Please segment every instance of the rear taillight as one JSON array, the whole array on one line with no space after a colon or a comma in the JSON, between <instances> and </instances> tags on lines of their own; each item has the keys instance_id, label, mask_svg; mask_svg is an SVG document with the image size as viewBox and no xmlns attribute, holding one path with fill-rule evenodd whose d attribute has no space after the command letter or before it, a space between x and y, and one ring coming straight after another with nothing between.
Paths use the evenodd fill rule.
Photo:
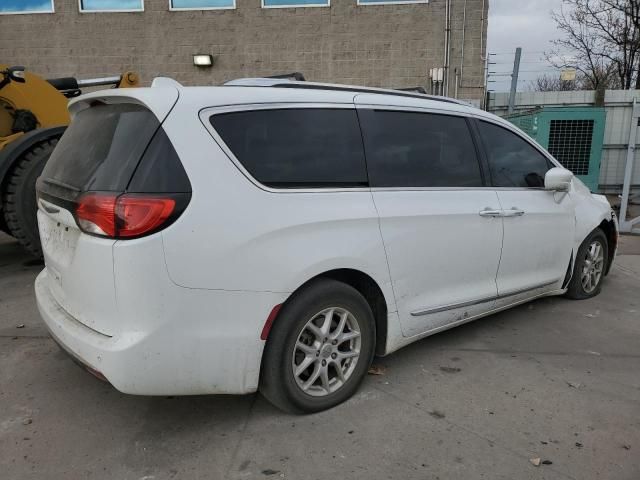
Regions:
<instances>
[{"instance_id":1,"label":"rear taillight","mask_svg":"<svg viewBox=\"0 0 640 480\"><path fill-rule=\"evenodd\" d=\"M182 211L188 202L188 194L124 194L91 192L83 195L78 199L75 212L78 225L86 233L94 235L118 239L135 238L150 234L162 229L172 223Z\"/></svg>"},{"instance_id":2,"label":"rear taillight","mask_svg":"<svg viewBox=\"0 0 640 480\"><path fill-rule=\"evenodd\" d=\"M102 236L115 237L116 232L115 209L117 195L112 194L90 193L82 196L78 201L76 209L76 216L78 225L84 232Z\"/></svg>"},{"instance_id":3,"label":"rear taillight","mask_svg":"<svg viewBox=\"0 0 640 480\"><path fill-rule=\"evenodd\" d=\"M171 198L161 197L153 197L145 195L129 195L125 194L117 198L115 210L116 222L118 229L118 237L123 238L137 237L156 230L163 225L173 212L176 204L175 200Z\"/></svg>"}]
</instances>

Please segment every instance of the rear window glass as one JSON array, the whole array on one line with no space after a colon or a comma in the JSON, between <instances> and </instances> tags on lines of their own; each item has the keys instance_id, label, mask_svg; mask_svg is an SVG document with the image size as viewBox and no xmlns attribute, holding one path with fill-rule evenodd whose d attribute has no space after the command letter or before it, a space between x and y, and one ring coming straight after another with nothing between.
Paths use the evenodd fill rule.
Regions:
<instances>
[{"instance_id":1,"label":"rear window glass","mask_svg":"<svg viewBox=\"0 0 640 480\"><path fill-rule=\"evenodd\" d=\"M141 106L133 104L97 104L79 112L63 135L46 165L41 178L47 183L80 191L124 191L145 149L159 126L159 122L153 113Z\"/></svg>"},{"instance_id":2,"label":"rear window glass","mask_svg":"<svg viewBox=\"0 0 640 480\"><path fill-rule=\"evenodd\" d=\"M231 151L253 177L266 186L288 188L341 187L367 186L367 175L362 141L356 112L351 109L279 109L236 112L211 116L210 122Z\"/></svg>"}]
</instances>

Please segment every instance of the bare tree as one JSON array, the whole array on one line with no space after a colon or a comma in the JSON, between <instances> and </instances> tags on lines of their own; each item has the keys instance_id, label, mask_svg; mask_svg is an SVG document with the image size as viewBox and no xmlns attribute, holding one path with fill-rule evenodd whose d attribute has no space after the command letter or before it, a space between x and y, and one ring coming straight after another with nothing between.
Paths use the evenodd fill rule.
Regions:
<instances>
[{"instance_id":1,"label":"bare tree","mask_svg":"<svg viewBox=\"0 0 640 480\"><path fill-rule=\"evenodd\" d=\"M583 86L590 89L617 88L629 89L640 87L640 77L638 73L640 65L640 0L564 0L560 11L551 14L559 30L563 32L564 36L552 42L556 48L547 54L548 61L558 67L572 66L578 70L583 78ZM563 55L559 52L570 52Z\"/></svg>"},{"instance_id":2,"label":"bare tree","mask_svg":"<svg viewBox=\"0 0 640 480\"><path fill-rule=\"evenodd\" d=\"M543 92L552 91L565 91L582 90L582 82L577 78L573 81L565 81L561 80L560 76L556 76L548 74L543 74L533 81L531 82L530 89L533 91Z\"/></svg>"}]
</instances>

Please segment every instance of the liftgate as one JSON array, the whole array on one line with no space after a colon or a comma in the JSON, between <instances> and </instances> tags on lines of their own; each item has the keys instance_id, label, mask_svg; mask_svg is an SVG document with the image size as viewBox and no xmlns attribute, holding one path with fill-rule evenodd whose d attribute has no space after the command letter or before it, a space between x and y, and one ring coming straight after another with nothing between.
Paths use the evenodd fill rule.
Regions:
<instances>
[{"instance_id":1,"label":"liftgate","mask_svg":"<svg viewBox=\"0 0 640 480\"><path fill-rule=\"evenodd\" d=\"M598 186L606 116L605 109L597 107L545 107L531 111L513 114L505 118L525 132L551 153L563 166L571 171L590 188L592 192L597 192Z\"/></svg>"}]
</instances>

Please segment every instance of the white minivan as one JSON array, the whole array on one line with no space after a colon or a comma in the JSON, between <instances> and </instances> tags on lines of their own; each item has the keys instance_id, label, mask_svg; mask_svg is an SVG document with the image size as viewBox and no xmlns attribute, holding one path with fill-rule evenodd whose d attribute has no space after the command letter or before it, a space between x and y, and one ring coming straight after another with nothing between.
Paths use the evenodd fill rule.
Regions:
<instances>
[{"instance_id":1,"label":"white minivan","mask_svg":"<svg viewBox=\"0 0 640 480\"><path fill-rule=\"evenodd\" d=\"M86 368L124 393L148 395L243 394L260 390L273 404L292 412L311 412L329 408L349 398L357 389L375 355L386 355L420 338L542 296L563 294L576 299L597 295L615 256L618 225L606 198L592 193L537 144L508 122L455 100L408 92L273 79L243 79L216 87L183 87L170 79L157 79L151 88L100 91L78 97L69 104L73 119L38 180L38 220L46 267L36 280L37 306L54 340Z\"/></svg>"}]
</instances>

